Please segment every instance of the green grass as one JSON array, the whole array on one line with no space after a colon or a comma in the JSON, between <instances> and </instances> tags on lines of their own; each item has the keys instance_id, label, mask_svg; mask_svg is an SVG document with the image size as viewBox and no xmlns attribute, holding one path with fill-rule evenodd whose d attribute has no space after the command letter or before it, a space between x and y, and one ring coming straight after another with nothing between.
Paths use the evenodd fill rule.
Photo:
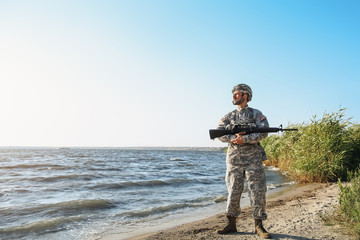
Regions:
<instances>
[{"instance_id":1,"label":"green grass","mask_svg":"<svg viewBox=\"0 0 360 240\"><path fill-rule=\"evenodd\" d=\"M339 181L338 184L339 184L340 192L339 203L341 212L348 220L351 225L351 227L356 234L360 237L360 170L350 175L350 183L345 186Z\"/></svg>"},{"instance_id":2,"label":"green grass","mask_svg":"<svg viewBox=\"0 0 360 240\"><path fill-rule=\"evenodd\" d=\"M285 132L281 135L272 135L265 139L261 142L268 156L270 165L278 166L282 171L286 172L293 179L300 182L336 182L339 178L343 180L347 179L348 173L357 169L360 163L360 126L357 124L351 124L350 119L346 119L344 113L345 109L340 109L339 112L329 114L325 113L322 118L318 119L314 116L309 123L298 124L287 126L290 128L298 128L298 132Z\"/></svg>"}]
</instances>

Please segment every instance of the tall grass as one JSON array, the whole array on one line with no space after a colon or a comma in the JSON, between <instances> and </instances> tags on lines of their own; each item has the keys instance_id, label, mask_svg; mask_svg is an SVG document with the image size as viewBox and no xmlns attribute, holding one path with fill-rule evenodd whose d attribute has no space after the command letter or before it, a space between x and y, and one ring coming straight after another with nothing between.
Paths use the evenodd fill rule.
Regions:
<instances>
[{"instance_id":1,"label":"tall grass","mask_svg":"<svg viewBox=\"0 0 360 240\"><path fill-rule=\"evenodd\" d=\"M354 171L359 167L360 161L360 126L355 124L351 124L350 119L345 118L345 109L340 109L337 113L326 113L318 120L316 115L311 119L309 123L296 124L288 127L300 129L296 132L286 132L281 135L273 135L263 140L262 143L268 156L270 164L277 166L283 171L287 172L290 177L297 181L304 182L335 182L339 179L347 179L348 172Z\"/></svg>"},{"instance_id":2,"label":"tall grass","mask_svg":"<svg viewBox=\"0 0 360 240\"><path fill-rule=\"evenodd\" d=\"M350 184L344 187L339 180L340 196L339 200L340 208L341 212L348 218L348 221L351 225L352 230L360 237L360 170L351 175L350 180Z\"/></svg>"}]
</instances>

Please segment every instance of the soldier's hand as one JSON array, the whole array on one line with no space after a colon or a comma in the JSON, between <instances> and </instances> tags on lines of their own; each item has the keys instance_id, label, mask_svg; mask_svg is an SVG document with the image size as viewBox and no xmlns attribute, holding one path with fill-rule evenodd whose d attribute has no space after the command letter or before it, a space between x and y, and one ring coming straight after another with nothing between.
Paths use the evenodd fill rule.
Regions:
<instances>
[{"instance_id":1,"label":"soldier's hand","mask_svg":"<svg viewBox=\"0 0 360 240\"><path fill-rule=\"evenodd\" d=\"M242 135L246 134L244 133L246 132L240 132L236 134L235 135L236 138L230 141L232 142L232 143L241 145L242 143L243 145L244 141Z\"/></svg>"}]
</instances>

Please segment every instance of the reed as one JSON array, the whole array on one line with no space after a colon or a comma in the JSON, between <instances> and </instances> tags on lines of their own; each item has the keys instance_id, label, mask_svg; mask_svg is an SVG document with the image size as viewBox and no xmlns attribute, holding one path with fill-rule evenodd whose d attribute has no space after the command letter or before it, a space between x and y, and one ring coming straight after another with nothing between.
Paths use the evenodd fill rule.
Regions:
<instances>
[{"instance_id":1,"label":"reed","mask_svg":"<svg viewBox=\"0 0 360 240\"><path fill-rule=\"evenodd\" d=\"M319 119L315 116L307 123L297 124L289 126L289 128L299 128L298 132L286 132L281 135L273 135L263 140L262 143L268 156L270 164L279 167L281 171L286 172L293 179L300 182L336 182L339 178L343 180L347 179L348 173L354 171L359 167L360 159L360 129L359 125L351 124L350 119L345 118L345 109L340 109L337 113L326 113Z\"/></svg>"}]
</instances>

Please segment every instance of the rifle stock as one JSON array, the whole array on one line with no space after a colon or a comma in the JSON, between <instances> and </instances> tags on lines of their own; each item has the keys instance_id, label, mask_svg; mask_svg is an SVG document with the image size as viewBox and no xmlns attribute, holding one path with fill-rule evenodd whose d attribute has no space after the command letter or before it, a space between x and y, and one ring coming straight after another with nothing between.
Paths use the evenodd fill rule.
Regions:
<instances>
[{"instance_id":1,"label":"rifle stock","mask_svg":"<svg viewBox=\"0 0 360 240\"><path fill-rule=\"evenodd\" d=\"M247 127L235 126L232 130L224 129L209 129L210 139L214 139L225 135L234 134L241 132L245 132L245 134L258 133L264 133L288 131L296 131L299 129L283 129L282 126L281 124L280 127L261 128L251 127Z\"/></svg>"}]
</instances>

